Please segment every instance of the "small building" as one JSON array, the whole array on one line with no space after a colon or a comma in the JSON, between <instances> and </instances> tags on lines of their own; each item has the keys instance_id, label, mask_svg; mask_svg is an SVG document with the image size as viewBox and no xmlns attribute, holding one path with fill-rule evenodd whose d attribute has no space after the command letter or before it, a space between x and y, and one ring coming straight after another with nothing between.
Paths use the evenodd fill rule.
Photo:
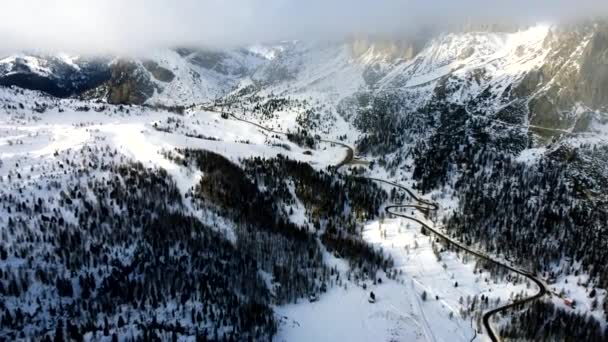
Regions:
<instances>
[{"instance_id":1,"label":"small building","mask_svg":"<svg viewBox=\"0 0 608 342\"><path fill-rule=\"evenodd\" d=\"M565 298L563 301L565 305L571 308L575 308L576 304L574 300L573 299Z\"/></svg>"}]
</instances>

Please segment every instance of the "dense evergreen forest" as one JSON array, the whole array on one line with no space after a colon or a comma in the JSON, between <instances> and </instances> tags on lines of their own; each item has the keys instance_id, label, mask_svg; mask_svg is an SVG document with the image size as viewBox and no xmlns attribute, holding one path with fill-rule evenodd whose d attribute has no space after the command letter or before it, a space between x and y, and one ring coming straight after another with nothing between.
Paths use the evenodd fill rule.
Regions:
<instances>
[{"instance_id":1,"label":"dense evergreen forest","mask_svg":"<svg viewBox=\"0 0 608 342\"><path fill-rule=\"evenodd\" d=\"M8 214L8 231L4 231L0 283L2 337L10 339L31 337L80 340L88 332L98 337L119 334L141 339L185 334L202 338L225 339L271 336L277 330L272 311L268 306L269 294L250 255L232 245L212 229L184 212L182 198L174 183L164 170L146 169L141 164L111 161L117 153L107 150L91 150L79 155L66 156L63 164L45 171L51 174L59 169L66 170L67 181L47 180L40 184L36 195L16 196L11 193L1 195L2 207ZM26 314L21 309L30 306L36 309Z\"/></svg>"},{"instance_id":2,"label":"dense evergreen forest","mask_svg":"<svg viewBox=\"0 0 608 342\"><path fill-rule=\"evenodd\" d=\"M536 301L526 310L512 314L510 323L501 329L501 335L505 341L518 341L522 339L545 342L554 341L576 342L580 341L597 342L607 341L608 335L608 328L602 328L601 324L594 318L586 315L580 315L571 313L557 307L550 302Z\"/></svg>"},{"instance_id":3,"label":"dense evergreen forest","mask_svg":"<svg viewBox=\"0 0 608 342\"><path fill-rule=\"evenodd\" d=\"M574 145L562 142L558 135L550 139L546 148L548 152L533 162L518 160L517 156L521 151L538 143L538 137L516 125L511 125L479 113L470 113L467 107L475 107L474 104L457 105L434 101L415 112L410 112L403 104L405 100L385 95L374 97L358 96L359 109L354 111L359 127L368 134L359 141L358 148L378 156L381 164L390 170L400 167L408 157L412 158L413 175L417 182L417 190L424 193L447 187L458 196L460 207L442 222L448 232L455 238L468 244L474 244L489 253L501 255L515 264L542 275L547 279L570 275L590 274L589 281L579 284L586 287L588 293L595 293L595 288L608 288L608 254L604 253L608 245L608 211L604 210L607 204L605 195L608 188L608 172L604 165L608 157L608 148L602 145ZM562 334L566 334L577 321L576 314L557 313L546 303L541 303L528 314L537 317L537 328L553 315L571 317L562 319ZM551 340L560 334L543 329L538 337L528 334L519 337ZM570 335L584 337L601 336L592 332L587 335L576 334ZM608 303L599 302L598 305L608 312ZM598 324L594 319L588 318L589 324ZM513 327L511 337L517 336Z\"/></svg>"},{"instance_id":4,"label":"dense evergreen forest","mask_svg":"<svg viewBox=\"0 0 608 342\"><path fill-rule=\"evenodd\" d=\"M281 156L270 160L258 158L244 160L242 169L219 155L207 151L195 150L180 150L184 165L193 162L205 174L192 194L202 204L218 205L223 215L236 215L235 220L249 229L237 229L238 243L248 243L249 248L258 245L260 260L264 260L262 268L272 274L275 269L280 271L284 280L279 288L285 295L276 294L278 302L291 301L302 296L316 293L321 289L326 289L331 279L326 278L328 271L322 263L319 246L316 242L319 235L327 248L349 259L353 265L358 265L353 270L358 278L373 278L377 269L382 268L386 270L392 266L392 261L366 244L361 237L361 220L378 217L380 206L387 198L387 194L371 182L352 179L336 173L317 171L307 164L287 159ZM298 226L289 220L298 201L302 203L310 226ZM311 265L309 270L300 265ZM335 230L337 224L344 228ZM280 246L285 250L279 254Z\"/></svg>"},{"instance_id":5,"label":"dense evergreen forest","mask_svg":"<svg viewBox=\"0 0 608 342\"><path fill-rule=\"evenodd\" d=\"M81 151L58 154L59 163L40 167L41 177L20 185L25 176L14 170L2 182L7 185L0 195L1 209L6 215L0 250L0 339L32 338L61 340L120 336L133 340L169 339L187 335L202 340L268 340L276 333L278 324L270 305L288 303L321 294L332 286L341 286L346 277L364 280L373 279L378 268L389 271L392 261L364 243L360 235L360 219L375 217L388 195L374 184L352 180L331 171L316 171L309 166L280 157L272 160L244 160L241 167L214 153L199 150L167 151L167 156L184 165L200 169L204 175L185 199L169 174L163 169L148 168L132 162L112 149L84 147ZM337 255L348 259L355 267L346 275L323 263L324 243ZM309 223L297 225L289 218L298 203L304 203ZM193 216L185 201L192 199L197 215Z\"/></svg>"},{"instance_id":6,"label":"dense evergreen forest","mask_svg":"<svg viewBox=\"0 0 608 342\"><path fill-rule=\"evenodd\" d=\"M375 250L362 240L361 234L362 230L361 222L380 216L380 206L387 200L387 194L374 183L366 180L355 178L331 171L332 173L315 171L309 164L289 160L280 156L275 159L267 160L256 158L245 162L245 169L255 181L263 186L270 192L272 197L288 205L294 205L296 197L304 205L306 215L313 224L316 233L321 235L321 240L326 247L337 255L347 257L354 271L363 271L361 276L374 278L377 268L386 270L392 266L392 261L380 251ZM293 187L293 194L289 188Z\"/></svg>"},{"instance_id":7,"label":"dense evergreen forest","mask_svg":"<svg viewBox=\"0 0 608 342\"><path fill-rule=\"evenodd\" d=\"M455 192L459 198L460 208L442 222L453 237L468 244L475 244L488 253L500 254L517 265L542 275L547 279L571 275L590 274L590 280L580 284L591 294L598 288L608 288L608 270L604 251L608 245L605 223L608 219L606 211L600 209L606 204L604 195L608 187L608 173L601 163L608 157L604 146L572 145L563 142L563 136L539 137L518 125L526 122L519 111L501 112L496 119L473 109L480 106L473 103L457 104L434 100L412 112L407 106L412 101L397 94L385 93L378 95L361 92L340 104L337 112L364 132L357 144L358 151L376 156L380 164L390 171L400 167L410 158L413 175L417 182L416 190L425 193L446 187ZM537 144L544 138L548 153L532 162L517 160L518 153ZM329 240L328 236L334 236L334 221L327 220L321 239L329 250L350 244L351 238L345 241ZM601 300L596 304L608 311L608 304ZM504 277L502 273L494 271L497 276ZM344 223L335 225L343 229ZM573 320L564 320L569 325Z\"/></svg>"}]
</instances>

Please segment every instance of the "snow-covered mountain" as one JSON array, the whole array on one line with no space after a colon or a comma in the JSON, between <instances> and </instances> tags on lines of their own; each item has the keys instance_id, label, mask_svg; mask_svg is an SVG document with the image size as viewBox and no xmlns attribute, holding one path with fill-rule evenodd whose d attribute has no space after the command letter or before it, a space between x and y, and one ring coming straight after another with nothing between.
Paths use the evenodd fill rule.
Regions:
<instances>
[{"instance_id":1,"label":"snow-covered mountain","mask_svg":"<svg viewBox=\"0 0 608 342\"><path fill-rule=\"evenodd\" d=\"M98 58L86 58L63 55L56 56L23 54L5 57L0 62L0 85L15 85L23 88L42 91L54 96L62 97L75 96L85 93L87 97L102 97L111 103L140 104L147 102L182 105L221 96L233 87L241 79L250 74L259 66L273 57L273 51L281 47L241 49L230 51L206 51L184 48L152 52L144 58L120 58L116 57Z\"/></svg>"},{"instance_id":2,"label":"snow-covered mountain","mask_svg":"<svg viewBox=\"0 0 608 342\"><path fill-rule=\"evenodd\" d=\"M5 86L14 85L28 89L43 91L53 96L64 97L79 94L87 90L98 86L109 78L110 72L106 58L81 58L63 54L55 56L22 54L5 57L0 59L0 84Z\"/></svg>"},{"instance_id":3,"label":"snow-covered mountain","mask_svg":"<svg viewBox=\"0 0 608 342\"><path fill-rule=\"evenodd\" d=\"M0 83L44 91L57 96L72 96L87 91L115 103L161 103L167 105L185 105L204 102L221 97L236 89L256 84L256 92L293 95L315 92L338 101L362 91L377 93L397 93L411 102L410 106L413 110L438 95L453 103L471 103L471 110L507 117L516 112L526 114L533 124L548 124L563 129L572 128L580 111L606 108L608 100L602 91L606 81L605 61L607 28L602 21L567 27L540 25L507 32L487 31L468 31L438 35L411 43L401 41L389 42L378 39L354 39L343 42L321 43L292 42L224 51L204 51L193 49L180 49L157 51L142 58L96 59L65 56L36 56L22 54L0 59ZM559 115L558 121L554 120L552 115Z\"/></svg>"},{"instance_id":4,"label":"snow-covered mountain","mask_svg":"<svg viewBox=\"0 0 608 342\"><path fill-rule=\"evenodd\" d=\"M465 341L488 338L481 317L488 309L532 295L537 290L527 279L456 250L448 244L430 237L420 222L434 226L465 245L537 275L552 293L526 310L492 319L502 334L513 338L558 340L567 335L581 340L606 338L608 306L607 217L608 166L608 26L601 21L524 27L461 28L452 32L402 39L360 37L330 42L292 41L227 50L181 48L158 50L137 58L116 56L86 57L21 53L0 58L0 107L0 340L59 338L94 340L110 339L255 340L301 341L347 339L355 341ZM412 202L414 198L396 187L359 179L361 175L398 182L439 205L436 212L426 208L399 209L416 221L384 213L387 205ZM356 156L346 168L334 169L352 155Z\"/></svg>"}]
</instances>

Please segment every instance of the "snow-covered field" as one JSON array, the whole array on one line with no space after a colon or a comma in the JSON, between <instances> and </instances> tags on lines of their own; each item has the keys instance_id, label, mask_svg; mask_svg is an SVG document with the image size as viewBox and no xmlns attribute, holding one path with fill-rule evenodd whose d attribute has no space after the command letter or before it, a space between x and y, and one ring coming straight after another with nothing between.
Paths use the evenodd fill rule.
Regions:
<instances>
[{"instance_id":1,"label":"snow-covered field","mask_svg":"<svg viewBox=\"0 0 608 342\"><path fill-rule=\"evenodd\" d=\"M345 151L339 147L324 143L321 150L310 155L304 154L305 150L290 142L282 136L270 134L249 124L231 119L222 119L219 114L207 112L190 112L183 116L166 112L160 112L139 109L129 114L87 113L72 111L59 112L51 110L41 115L0 114L0 129L2 133L0 140L0 156L6 162L12 158L26 157L31 158L50 158L54 153L70 149L76 149L88 144L108 144L128 156L143 163L168 168L172 168L168 161L160 152L164 150L187 147L205 149L219 153L236 162L241 158L258 156L270 158L280 153L294 159L308 162L321 168L337 163L344 157ZM182 123L169 128L173 131L159 129L166 120L178 120ZM187 127L189 132L180 131L180 125ZM203 138L197 137L189 131L195 132Z\"/></svg>"},{"instance_id":2,"label":"snow-covered field","mask_svg":"<svg viewBox=\"0 0 608 342\"><path fill-rule=\"evenodd\" d=\"M382 274L382 283L367 283L363 290L363 284L347 283L346 288L335 288L314 303L303 303L277 308L284 321L278 337L279 341L333 341L345 338L350 341L470 341L476 336L476 341L484 341L488 336L481 334L481 321L467 311L474 304L479 307L482 295L489 298L489 308L513 299L516 294L530 294L536 291L533 285L520 281L516 286L511 282L494 282L488 273L477 269L475 259L462 253L448 252L434 253L433 248L434 238L421 234L420 225L402 218L386 218L368 222L363 231L364 239L375 246L383 249L395 259L395 267L400 274L396 280L386 279ZM367 301L371 290L378 300L373 305ZM425 220L421 212L403 212Z\"/></svg>"}]
</instances>

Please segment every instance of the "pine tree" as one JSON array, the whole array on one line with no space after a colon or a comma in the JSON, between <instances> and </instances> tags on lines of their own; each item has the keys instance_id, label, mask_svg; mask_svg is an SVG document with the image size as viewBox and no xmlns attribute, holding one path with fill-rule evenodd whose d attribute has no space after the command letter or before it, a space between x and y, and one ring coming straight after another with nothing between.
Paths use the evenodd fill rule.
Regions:
<instances>
[{"instance_id":1,"label":"pine tree","mask_svg":"<svg viewBox=\"0 0 608 342\"><path fill-rule=\"evenodd\" d=\"M63 322L60 318L57 322L55 331L54 342L62 342L64 341Z\"/></svg>"},{"instance_id":2,"label":"pine tree","mask_svg":"<svg viewBox=\"0 0 608 342\"><path fill-rule=\"evenodd\" d=\"M109 323L107 317L107 315L104 319L104 325L103 332L104 336L108 336L110 335L109 328Z\"/></svg>"}]
</instances>

